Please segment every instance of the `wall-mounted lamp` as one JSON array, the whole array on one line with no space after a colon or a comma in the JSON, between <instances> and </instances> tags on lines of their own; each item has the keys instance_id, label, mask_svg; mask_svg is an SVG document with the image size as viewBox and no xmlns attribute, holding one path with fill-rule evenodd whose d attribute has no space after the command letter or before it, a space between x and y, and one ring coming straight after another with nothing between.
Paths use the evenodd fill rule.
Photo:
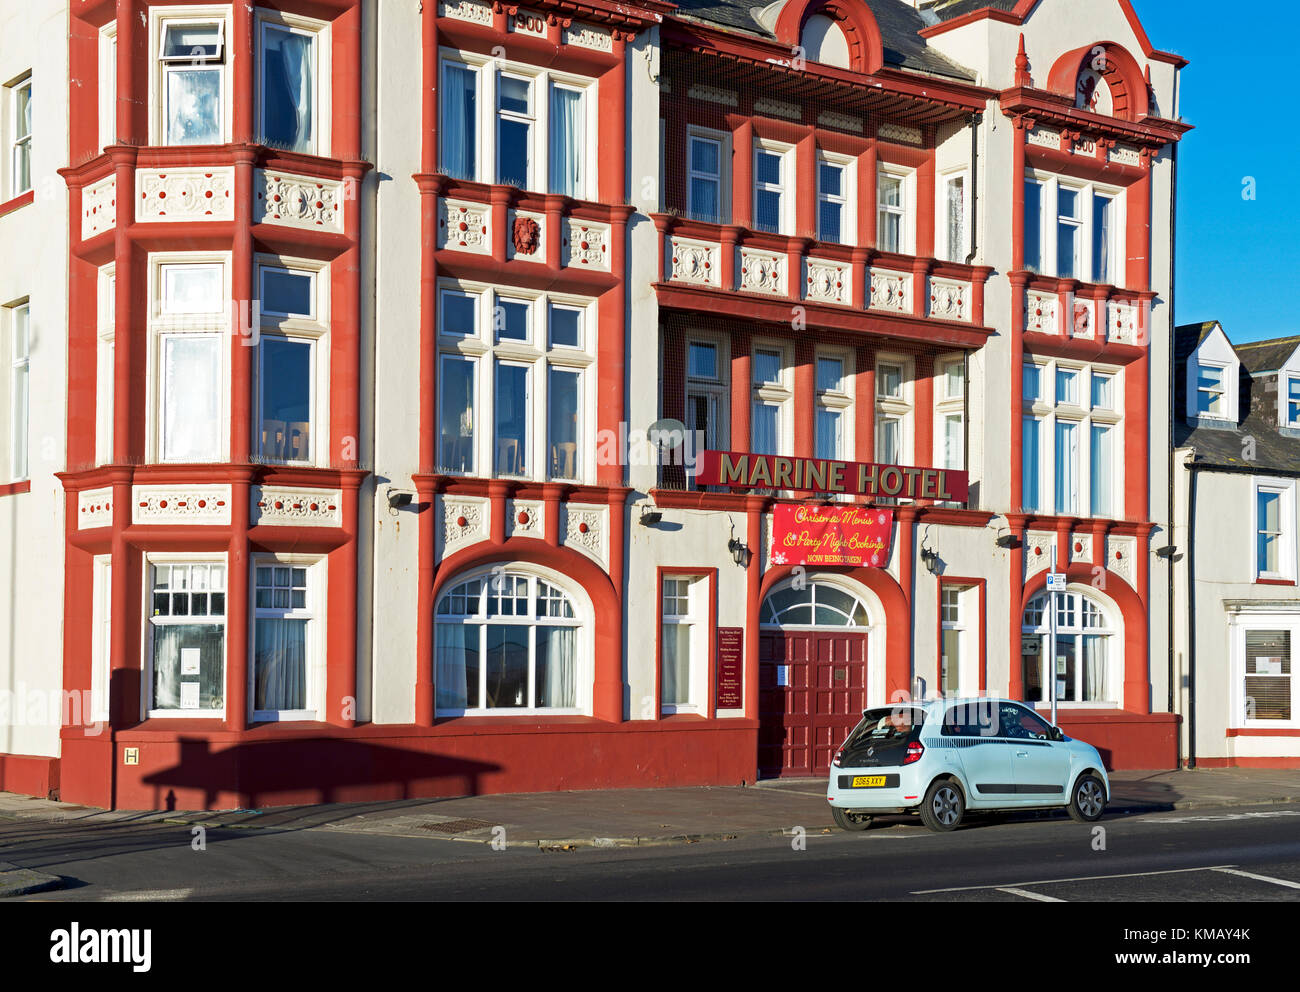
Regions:
<instances>
[{"instance_id":1,"label":"wall-mounted lamp","mask_svg":"<svg viewBox=\"0 0 1300 992\"><path fill-rule=\"evenodd\" d=\"M747 568L752 558L752 554L750 550L743 542L733 537L728 544L728 550L732 553L734 561L743 568Z\"/></svg>"},{"instance_id":2,"label":"wall-mounted lamp","mask_svg":"<svg viewBox=\"0 0 1300 992\"><path fill-rule=\"evenodd\" d=\"M1021 540L1014 534L1009 533L1000 536L995 540L998 547L1006 549L1013 549L1021 546Z\"/></svg>"},{"instance_id":3,"label":"wall-mounted lamp","mask_svg":"<svg viewBox=\"0 0 1300 992\"><path fill-rule=\"evenodd\" d=\"M920 557L929 572L933 575L939 575L939 565L940 559L937 550L923 546L920 551Z\"/></svg>"},{"instance_id":4,"label":"wall-mounted lamp","mask_svg":"<svg viewBox=\"0 0 1300 992\"><path fill-rule=\"evenodd\" d=\"M1176 559L1177 555L1177 546L1170 545L1156 549L1155 553L1159 558L1166 559Z\"/></svg>"},{"instance_id":5,"label":"wall-mounted lamp","mask_svg":"<svg viewBox=\"0 0 1300 992\"><path fill-rule=\"evenodd\" d=\"M396 510L408 506L412 503L414 494L404 491L397 490L391 487L386 490L386 498L390 510Z\"/></svg>"},{"instance_id":6,"label":"wall-mounted lamp","mask_svg":"<svg viewBox=\"0 0 1300 992\"><path fill-rule=\"evenodd\" d=\"M662 512L654 508L652 504L646 504L642 509L639 521L642 526L654 526L661 522L662 518Z\"/></svg>"}]
</instances>

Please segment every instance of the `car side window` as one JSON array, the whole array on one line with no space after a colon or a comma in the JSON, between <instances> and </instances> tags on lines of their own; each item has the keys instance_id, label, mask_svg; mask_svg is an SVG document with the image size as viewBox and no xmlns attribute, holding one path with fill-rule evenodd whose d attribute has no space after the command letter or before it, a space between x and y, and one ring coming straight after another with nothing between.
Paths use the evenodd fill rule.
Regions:
<instances>
[{"instance_id":1,"label":"car side window","mask_svg":"<svg viewBox=\"0 0 1300 992\"><path fill-rule=\"evenodd\" d=\"M998 735L999 727L998 713L993 703L980 701L972 701L956 704L947 710L944 717L942 732L943 736L982 737L991 738Z\"/></svg>"},{"instance_id":2,"label":"car side window","mask_svg":"<svg viewBox=\"0 0 1300 992\"><path fill-rule=\"evenodd\" d=\"M1025 708L1012 704L1004 704L1001 708L1001 736L1013 739L1026 739L1051 740L1050 726L1035 714Z\"/></svg>"}]
</instances>

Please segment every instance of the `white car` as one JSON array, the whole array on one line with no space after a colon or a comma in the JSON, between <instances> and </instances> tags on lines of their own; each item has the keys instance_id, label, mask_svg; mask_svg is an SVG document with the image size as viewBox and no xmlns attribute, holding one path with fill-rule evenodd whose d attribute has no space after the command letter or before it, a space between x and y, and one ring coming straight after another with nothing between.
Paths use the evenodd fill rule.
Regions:
<instances>
[{"instance_id":1,"label":"white car","mask_svg":"<svg viewBox=\"0 0 1300 992\"><path fill-rule=\"evenodd\" d=\"M1093 746L1069 738L1023 703L1000 699L973 698L904 703L864 711L863 718L835 754L826 793L837 825L852 832L868 828L876 815L918 812L925 825L936 832L956 829L967 811L1065 808L1076 821L1093 822L1101 818L1109 795L1109 782L1101 757Z\"/></svg>"}]
</instances>

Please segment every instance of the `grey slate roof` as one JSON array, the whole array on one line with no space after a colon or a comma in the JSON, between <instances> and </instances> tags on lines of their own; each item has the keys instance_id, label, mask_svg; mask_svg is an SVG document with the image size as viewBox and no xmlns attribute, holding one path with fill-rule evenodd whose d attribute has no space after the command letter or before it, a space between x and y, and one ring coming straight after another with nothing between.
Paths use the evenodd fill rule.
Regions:
<instances>
[{"instance_id":1,"label":"grey slate roof","mask_svg":"<svg viewBox=\"0 0 1300 992\"><path fill-rule=\"evenodd\" d=\"M974 72L952 61L930 47L918 32L930 23L909 4L900 0L863 0L873 13L881 32L884 46L884 61L887 66L972 82L977 78ZM774 36L758 21L757 15L767 4L747 0L678 0L678 14L769 39Z\"/></svg>"},{"instance_id":2,"label":"grey slate roof","mask_svg":"<svg viewBox=\"0 0 1300 992\"><path fill-rule=\"evenodd\" d=\"M1215 321L1175 328L1175 397L1172 438L1174 449L1192 447L1196 450L1195 465L1268 474L1300 475L1300 434L1278 426L1278 368L1300 345L1300 336L1233 346L1242 364L1239 381L1239 421L1229 427L1194 425L1187 422L1187 362L1192 352L1216 326ZM1246 457L1251 447L1255 456L1253 460Z\"/></svg>"},{"instance_id":3,"label":"grey slate roof","mask_svg":"<svg viewBox=\"0 0 1300 992\"><path fill-rule=\"evenodd\" d=\"M984 8L990 8L1008 12L1014 9L1017 4L1018 0L948 0L948 2L939 4L929 9L941 21L947 21Z\"/></svg>"}]
</instances>

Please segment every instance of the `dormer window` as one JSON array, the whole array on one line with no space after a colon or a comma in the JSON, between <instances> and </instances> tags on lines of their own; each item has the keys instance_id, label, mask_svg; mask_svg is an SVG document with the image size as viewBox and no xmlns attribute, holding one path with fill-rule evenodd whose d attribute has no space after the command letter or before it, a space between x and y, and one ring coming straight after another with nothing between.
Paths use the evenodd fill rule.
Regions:
<instances>
[{"instance_id":1,"label":"dormer window","mask_svg":"<svg viewBox=\"0 0 1300 992\"><path fill-rule=\"evenodd\" d=\"M1228 402L1226 376L1226 368L1202 363L1198 366L1196 408L1197 415L1223 419L1227 418Z\"/></svg>"},{"instance_id":2,"label":"dormer window","mask_svg":"<svg viewBox=\"0 0 1300 992\"><path fill-rule=\"evenodd\" d=\"M1283 375L1283 388L1280 392L1282 397L1284 421L1283 426L1294 428L1300 428L1300 375Z\"/></svg>"}]
</instances>

